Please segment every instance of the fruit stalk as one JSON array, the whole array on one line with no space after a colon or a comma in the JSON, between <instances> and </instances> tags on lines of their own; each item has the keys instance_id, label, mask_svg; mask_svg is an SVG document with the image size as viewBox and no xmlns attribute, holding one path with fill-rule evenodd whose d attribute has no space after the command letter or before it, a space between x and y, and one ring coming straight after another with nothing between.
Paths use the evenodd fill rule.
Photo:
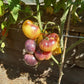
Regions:
<instances>
[{"instance_id":1,"label":"fruit stalk","mask_svg":"<svg viewBox=\"0 0 84 84\"><path fill-rule=\"evenodd\" d=\"M53 55L51 57L54 62L59 66L59 62L55 59Z\"/></svg>"}]
</instances>

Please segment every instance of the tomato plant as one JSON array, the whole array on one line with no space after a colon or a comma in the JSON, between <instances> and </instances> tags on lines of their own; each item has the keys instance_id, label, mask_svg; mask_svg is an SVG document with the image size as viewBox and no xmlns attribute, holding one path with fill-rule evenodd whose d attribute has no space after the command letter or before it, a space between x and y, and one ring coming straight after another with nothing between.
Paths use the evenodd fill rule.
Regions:
<instances>
[{"instance_id":1,"label":"tomato plant","mask_svg":"<svg viewBox=\"0 0 84 84\"><path fill-rule=\"evenodd\" d=\"M42 3L39 2L39 0L36 0L36 10L32 9L31 10L31 6L27 5L23 2L20 0L7 0L7 3L4 2L4 0L0 0L0 21L1 29L2 31L0 35L1 35L0 40L0 49L2 52L5 46L4 40L8 35L9 28L10 30L13 23L14 25L18 24L22 25L22 29L23 33L27 38L28 39L25 44L24 46L26 51L26 53L24 57L24 60L28 65L33 66L37 65L39 61L45 60L49 60L51 58L58 64L60 69L60 74L59 72L60 77L62 77L62 70L65 56L67 40L67 37L65 37L65 41L64 42L63 35L65 33L63 33L65 25L65 21L67 25L66 36L68 36L69 27L70 25L70 21L74 22L75 24L77 21L81 21L79 14L81 14L83 12L84 8L84 0L74 0L76 1L70 0L44 0L43 2L43 6L42 7L46 10L40 10L41 7L40 6ZM45 21L43 21L43 19L45 20L44 16L42 14L43 11L51 16L53 16L61 11L62 10L61 18L59 19L60 24L56 23L54 19L52 21L48 21L48 19ZM81 43L84 39L80 39L76 44L74 44L68 49L66 50L69 50L75 46ZM61 61L59 62L56 60L54 56L59 55L57 54L62 54L60 59ZM58 32L55 31L55 27L58 31ZM46 36L45 33L46 29L47 31ZM60 84L60 80L59 79L59 83L57 84ZM71 21L70 19L71 17ZM38 62L37 60L38 58Z\"/></svg>"}]
</instances>

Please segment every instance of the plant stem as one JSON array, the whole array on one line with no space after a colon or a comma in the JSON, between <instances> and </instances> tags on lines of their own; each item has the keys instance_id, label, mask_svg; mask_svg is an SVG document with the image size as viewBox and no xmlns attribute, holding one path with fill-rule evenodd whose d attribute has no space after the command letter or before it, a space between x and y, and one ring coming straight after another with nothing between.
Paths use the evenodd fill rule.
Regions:
<instances>
[{"instance_id":1,"label":"plant stem","mask_svg":"<svg viewBox=\"0 0 84 84\"><path fill-rule=\"evenodd\" d=\"M39 26L42 33L43 28L42 30L41 18L40 10L39 1L40 0L36 0L37 6L37 13L38 11L37 15Z\"/></svg>"},{"instance_id":2,"label":"plant stem","mask_svg":"<svg viewBox=\"0 0 84 84\"><path fill-rule=\"evenodd\" d=\"M59 70L59 75L58 84L61 84L61 82L63 74L63 67L65 56L66 49L67 43L67 39L69 38L65 37L64 48L63 53L61 57L61 64ZM66 31L66 35L68 35L68 32L70 27L70 23L71 13L73 6L74 5L71 5L68 18L67 26Z\"/></svg>"},{"instance_id":3,"label":"plant stem","mask_svg":"<svg viewBox=\"0 0 84 84\"><path fill-rule=\"evenodd\" d=\"M56 64L59 65L59 62L55 59L53 55L51 57Z\"/></svg>"}]
</instances>

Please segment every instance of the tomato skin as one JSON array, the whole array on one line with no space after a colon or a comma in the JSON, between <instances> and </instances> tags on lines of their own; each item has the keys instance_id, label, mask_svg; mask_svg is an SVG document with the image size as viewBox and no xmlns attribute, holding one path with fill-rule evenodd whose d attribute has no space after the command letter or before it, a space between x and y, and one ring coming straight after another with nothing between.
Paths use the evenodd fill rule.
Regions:
<instances>
[{"instance_id":1,"label":"tomato skin","mask_svg":"<svg viewBox=\"0 0 84 84\"><path fill-rule=\"evenodd\" d=\"M45 60L49 60L51 58L52 54L52 52L43 52L44 57L45 55Z\"/></svg>"},{"instance_id":2,"label":"tomato skin","mask_svg":"<svg viewBox=\"0 0 84 84\"><path fill-rule=\"evenodd\" d=\"M52 53L54 55L62 54L60 53L62 52L61 49L59 41L60 41L58 34L54 33L49 34L47 37L53 39L54 38L55 39L57 43L57 47L56 48Z\"/></svg>"},{"instance_id":3,"label":"tomato skin","mask_svg":"<svg viewBox=\"0 0 84 84\"><path fill-rule=\"evenodd\" d=\"M49 60L51 57L52 53L50 52L44 52L40 50L38 50L35 52L35 56L38 60L42 61L43 60Z\"/></svg>"},{"instance_id":4,"label":"tomato skin","mask_svg":"<svg viewBox=\"0 0 84 84\"><path fill-rule=\"evenodd\" d=\"M45 59L45 57L42 52L43 51L37 50L35 53L35 57L39 60L41 61Z\"/></svg>"},{"instance_id":5,"label":"tomato skin","mask_svg":"<svg viewBox=\"0 0 84 84\"><path fill-rule=\"evenodd\" d=\"M25 36L31 39L35 39L39 36L41 32L38 26L37 26L26 21L25 21L22 26L22 30Z\"/></svg>"},{"instance_id":6,"label":"tomato skin","mask_svg":"<svg viewBox=\"0 0 84 84\"><path fill-rule=\"evenodd\" d=\"M43 39L39 44L40 49L46 52L49 52L55 50L56 46L57 46L57 42L53 39L48 38L50 39L46 40L48 39Z\"/></svg>"},{"instance_id":7,"label":"tomato skin","mask_svg":"<svg viewBox=\"0 0 84 84\"><path fill-rule=\"evenodd\" d=\"M25 45L25 49L27 53L32 54L35 52L36 46L35 40L29 39L27 41L26 39Z\"/></svg>"},{"instance_id":8,"label":"tomato skin","mask_svg":"<svg viewBox=\"0 0 84 84\"><path fill-rule=\"evenodd\" d=\"M38 64L38 62L34 56L34 55L29 54L25 54L24 56L24 60L27 65L34 66Z\"/></svg>"},{"instance_id":9,"label":"tomato skin","mask_svg":"<svg viewBox=\"0 0 84 84\"><path fill-rule=\"evenodd\" d=\"M58 34L54 33L49 34L47 37L50 38L54 39L53 38L58 42L59 42L59 38Z\"/></svg>"},{"instance_id":10,"label":"tomato skin","mask_svg":"<svg viewBox=\"0 0 84 84\"><path fill-rule=\"evenodd\" d=\"M26 22L25 20L23 24L25 25L32 24L34 23L30 20L26 20Z\"/></svg>"}]
</instances>

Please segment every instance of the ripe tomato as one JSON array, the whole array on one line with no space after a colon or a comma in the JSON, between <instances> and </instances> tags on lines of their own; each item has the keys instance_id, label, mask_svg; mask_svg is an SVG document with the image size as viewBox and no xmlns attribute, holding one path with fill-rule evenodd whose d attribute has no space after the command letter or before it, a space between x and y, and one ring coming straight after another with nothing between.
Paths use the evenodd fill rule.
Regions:
<instances>
[{"instance_id":1,"label":"ripe tomato","mask_svg":"<svg viewBox=\"0 0 84 84\"><path fill-rule=\"evenodd\" d=\"M40 50L37 50L35 53L35 57L39 60L49 60L51 57L52 53L50 52L44 52Z\"/></svg>"},{"instance_id":2,"label":"ripe tomato","mask_svg":"<svg viewBox=\"0 0 84 84\"><path fill-rule=\"evenodd\" d=\"M43 39L39 44L40 49L44 51L49 52L55 50L55 49L57 45L57 43L55 39L47 38L49 39Z\"/></svg>"},{"instance_id":3,"label":"ripe tomato","mask_svg":"<svg viewBox=\"0 0 84 84\"><path fill-rule=\"evenodd\" d=\"M37 50L35 53L35 57L39 60L41 61L45 59L45 56L44 56L42 51L41 50Z\"/></svg>"},{"instance_id":4,"label":"ripe tomato","mask_svg":"<svg viewBox=\"0 0 84 84\"><path fill-rule=\"evenodd\" d=\"M54 33L49 34L47 37L50 38L54 39L53 38L58 42L59 42L59 38L58 34Z\"/></svg>"},{"instance_id":5,"label":"ripe tomato","mask_svg":"<svg viewBox=\"0 0 84 84\"><path fill-rule=\"evenodd\" d=\"M4 28L1 33L1 34L3 37L6 32L6 28ZM7 38L8 34L8 32L6 35Z\"/></svg>"},{"instance_id":6,"label":"ripe tomato","mask_svg":"<svg viewBox=\"0 0 84 84\"><path fill-rule=\"evenodd\" d=\"M35 52L36 46L35 40L29 39L25 42L25 49L27 53L33 54Z\"/></svg>"},{"instance_id":7,"label":"ripe tomato","mask_svg":"<svg viewBox=\"0 0 84 84\"><path fill-rule=\"evenodd\" d=\"M61 50L59 41L60 41L58 34L54 33L49 34L47 37L53 39L54 38L56 40L57 44L56 49L51 53L54 55L62 54L61 53L62 51Z\"/></svg>"},{"instance_id":8,"label":"ripe tomato","mask_svg":"<svg viewBox=\"0 0 84 84\"><path fill-rule=\"evenodd\" d=\"M30 20L28 20L24 22L22 26L22 30L25 36L31 39L35 39L39 36L41 31L40 31L39 27L35 25L30 22L28 21Z\"/></svg>"},{"instance_id":9,"label":"ripe tomato","mask_svg":"<svg viewBox=\"0 0 84 84\"><path fill-rule=\"evenodd\" d=\"M24 60L27 65L34 66L38 64L38 62L34 56L34 55L29 54L25 54L24 56Z\"/></svg>"}]
</instances>

